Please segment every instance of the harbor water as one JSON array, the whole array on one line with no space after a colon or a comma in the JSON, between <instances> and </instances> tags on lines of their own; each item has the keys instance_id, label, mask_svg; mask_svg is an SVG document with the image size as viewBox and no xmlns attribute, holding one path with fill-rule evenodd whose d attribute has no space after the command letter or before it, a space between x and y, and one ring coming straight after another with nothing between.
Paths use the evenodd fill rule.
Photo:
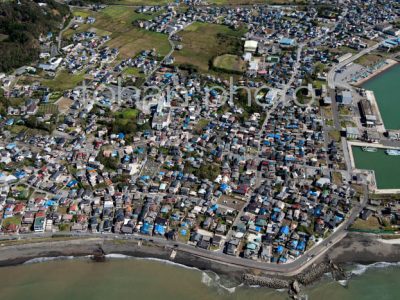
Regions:
<instances>
[{"instance_id":1,"label":"harbor water","mask_svg":"<svg viewBox=\"0 0 400 300\"><path fill-rule=\"evenodd\" d=\"M400 129L400 64L397 64L381 74L364 83L362 86L365 89L373 91L386 129Z\"/></svg>"},{"instance_id":2,"label":"harbor water","mask_svg":"<svg viewBox=\"0 0 400 300\"><path fill-rule=\"evenodd\" d=\"M216 274L160 261L129 258L120 258L109 259L103 263L95 263L87 258L48 261L0 268L0 276L1 280L0 291L1 299L20 300L53 299L64 300L75 299L79 300L140 299L172 299L176 300L199 299L203 300L212 299L269 299L273 300L288 299L287 291L279 291L257 287L249 287L232 283L225 279L219 278ZM308 299L340 300L365 299L378 299L385 300L398 299L400 280L400 267L396 264L377 263L368 268L364 266L354 266L351 278L345 282L335 282L327 275L318 283L304 290L303 295Z\"/></svg>"},{"instance_id":3,"label":"harbor water","mask_svg":"<svg viewBox=\"0 0 400 300\"><path fill-rule=\"evenodd\" d=\"M354 146L352 148L356 169L374 170L378 188L381 189L396 189L400 188L400 156L392 156L385 154L385 149L379 149L375 152L371 152L363 151L362 147Z\"/></svg>"}]
</instances>

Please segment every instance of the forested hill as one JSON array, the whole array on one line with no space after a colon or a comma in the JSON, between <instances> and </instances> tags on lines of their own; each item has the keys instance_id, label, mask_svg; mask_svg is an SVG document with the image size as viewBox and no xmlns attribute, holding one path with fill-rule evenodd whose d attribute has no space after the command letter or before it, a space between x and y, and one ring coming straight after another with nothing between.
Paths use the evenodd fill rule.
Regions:
<instances>
[{"instance_id":1,"label":"forested hill","mask_svg":"<svg viewBox=\"0 0 400 300\"><path fill-rule=\"evenodd\" d=\"M0 71L7 71L29 63L38 58L40 49L38 39L41 34L46 34L49 32L58 32L62 23L64 18L69 14L69 9L67 5L58 3L53 0L42 0L38 1L24 0L16 0L9 1L5 0L0 3Z\"/></svg>"}]
</instances>

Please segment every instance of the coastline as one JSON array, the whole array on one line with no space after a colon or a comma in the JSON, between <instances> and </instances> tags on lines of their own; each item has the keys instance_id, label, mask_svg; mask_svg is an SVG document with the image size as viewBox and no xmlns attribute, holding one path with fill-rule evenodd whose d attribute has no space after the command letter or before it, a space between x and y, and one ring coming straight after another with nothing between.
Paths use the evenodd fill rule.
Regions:
<instances>
[{"instance_id":1,"label":"coastline","mask_svg":"<svg viewBox=\"0 0 400 300\"><path fill-rule=\"evenodd\" d=\"M392 67L397 65L399 63L395 60L391 59L386 59L385 61L387 64L381 68L380 68L376 70L366 77L361 79L354 83L351 84L354 85L352 86L359 87L368 81L379 75L388 70Z\"/></svg>"},{"instance_id":2,"label":"coastline","mask_svg":"<svg viewBox=\"0 0 400 300\"><path fill-rule=\"evenodd\" d=\"M344 239L327 251L327 253L314 264L299 274L294 276L274 275L266 274L260 270L254 269L248 269L210 260L182 251L178 250L174 259L170 259L171 249L152 244L148 245L141 245L129 240L106 240L101 238L81 239L65 241L54 241L5 246L0 247L0 266L10 266L22 264L33 259L63 257L80 257L91 256L95 250L100 248L107 254L119 254L135 258L157 259L205 271L211 271L239 284L256 285L275 289L286 288L292 289L293 282L297 282L304 286L311 285L320 280L325 273L336 273L339 277L333 276L341 280L341 266L358 263L367 265L379 262L400 262L400 244L383 242L375 235L367 234L349 233Z\"/></svg>"}]
</instances>

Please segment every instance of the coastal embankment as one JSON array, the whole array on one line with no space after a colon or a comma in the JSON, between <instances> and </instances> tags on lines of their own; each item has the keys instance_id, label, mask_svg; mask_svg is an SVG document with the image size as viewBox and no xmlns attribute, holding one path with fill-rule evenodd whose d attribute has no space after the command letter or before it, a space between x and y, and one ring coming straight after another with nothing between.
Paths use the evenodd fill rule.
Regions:
<instances>
[{"instance_id":1,"label":"coastal embankment","mask_svg":"<svg viewBox=\"0 0 400 300\"><path fill-rule=\"evenodd\" d=\"M97 249L101 248L105 254L119 254L139 258L153 258L184 265L202 270L209 270L238 283L244 283L248 285L255 285L278 289L291 287L295 281L303 285L308 285L317 281L326 273L340 273L340 265L352 263L370 264L376 262L400 262L400 243L386 243L380 240L378 236L369 234L349 233L344 239L335 245L317 262L296 276L273 275L265 273L257 269L249 269L199 257L187 252L177 250L175 256L171 258L171 248L158 246L152 243L141 243L137 241L130 240L94 238L48 241L29 243L29 241L16 241L11 243L3 242L0 246L0 266L7 266L21 264L36 258L51 257L79 257L92 255Z\"/></svg>"},{"instance_id":2,"label":"coastal embankment","mask_svg":"<svg viewBox=\"0 0 400 300\"><path fill-rule=\"evenodd\" d=\"M368 76L363 77L358 80L357 82L353 83L353 85L358 87L374 77L384 72L398 63L396 61L392 59L386 59L385 62L382 67L379 68L370 72Z\"/></svg>"}]
</instances>

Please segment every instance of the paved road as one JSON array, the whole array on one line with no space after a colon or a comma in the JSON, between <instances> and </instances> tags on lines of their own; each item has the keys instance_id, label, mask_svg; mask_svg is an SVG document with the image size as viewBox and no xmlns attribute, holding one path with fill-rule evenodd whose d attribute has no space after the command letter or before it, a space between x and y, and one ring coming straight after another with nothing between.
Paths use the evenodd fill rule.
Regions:
<instances>
[{"instance_id":1,"label":"paved road","mask_svg":"<svg viewBox=\"0 0 400 300\"><path fill-rule=\"evenodd\" d=\"M383 42L380 42L368 48L366 48L360 52L341 62L332 67L328 74L327 79L329 88L334 89L335 89L336 85L337 85L335 81L335 75L337 70L343 67L349 63L354 61L363 56L377 49Z\"/></svg>"},{"instance_id":2,"label":"paved road","mask_svg":"<svg viewBox=\"0 0 400 300\"><path fill-rule=\"evenodd\" d=\"M58 41L58 45L57 47L58 49L59 54L61 49L62 43L62 37L65 31L69 29L72 25L74 22L74 17L72 17L66 27L65 27L59 32Z\"/></svg>"}]
</instances>

